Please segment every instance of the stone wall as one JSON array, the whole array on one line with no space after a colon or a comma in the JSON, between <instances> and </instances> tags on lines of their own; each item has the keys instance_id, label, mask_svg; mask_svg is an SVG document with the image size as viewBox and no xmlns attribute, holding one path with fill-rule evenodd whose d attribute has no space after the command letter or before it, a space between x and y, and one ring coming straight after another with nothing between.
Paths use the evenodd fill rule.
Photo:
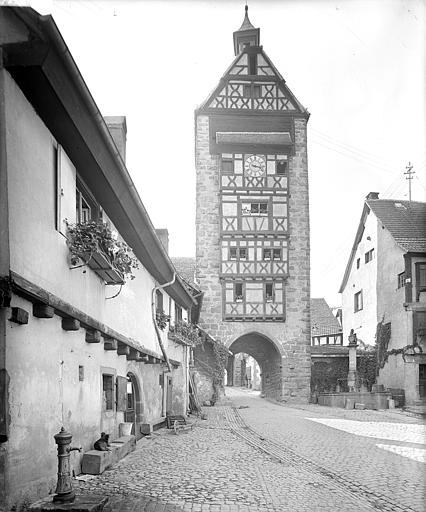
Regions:
<instances>
[{"instance_id":1,"label":"stone wall","mask_svg":"<svg viewBox=\"0 0 426 512\"><path fill-rule=\"evenodd\" d=\"M219 157L209 153L209 119L207 115L199 114L196 119L196 149L197 203L196 218L197 262L196 275L197 281L204 294L200 323L213 337L220 340L228 347L242 335L254 332L259 333L269 339L275 346L280 347L280 352L268 374L268 388L277 399L307 401L310 393L309 387L310 377L310 317L309 303L310 295L308 178L306 141L306 118L295 119L295 153L289 160L289 229L290 233L289 254L289 276L286 286L286 322L223 322L222 317L222 290L219 278L220 255L219 178ZM263 371L266 361L258 361ZM277 384L280 388L277 392Z\"/></svg>"}]
</instances>

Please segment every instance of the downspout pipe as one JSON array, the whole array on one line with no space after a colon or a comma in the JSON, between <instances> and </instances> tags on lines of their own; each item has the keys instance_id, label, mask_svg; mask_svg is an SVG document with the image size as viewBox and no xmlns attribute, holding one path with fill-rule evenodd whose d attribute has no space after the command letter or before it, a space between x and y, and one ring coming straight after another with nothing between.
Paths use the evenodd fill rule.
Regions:
<instances>
[{"instance_id":1,"label":"downspout pipe","mask_svg":"<svg viewBox=\"0 0 426 512\"><path fill-rule=\"evenodd\" d=\"M172 372L172 368L163 344L160 331L156 321L156 309L155 298L157 290L161 290L171 285L175 282L176 278L176 272L174 271L172 280L162 285L155 286L152 290L152 304L151 302L152 310L152 318L158 342L167 366L170 373Z\"/></svg>"}]
</instances>

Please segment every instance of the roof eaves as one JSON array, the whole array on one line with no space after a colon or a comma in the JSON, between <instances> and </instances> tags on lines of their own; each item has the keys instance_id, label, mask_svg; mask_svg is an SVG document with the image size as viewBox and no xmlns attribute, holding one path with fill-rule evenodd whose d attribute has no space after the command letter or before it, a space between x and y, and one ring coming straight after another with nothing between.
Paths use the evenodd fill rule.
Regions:
<instances>
[{"instance_id":1,"label":"roof eaves","mask_svg":"<svg viewBox=\"0 0 426 512\"><path fill-rule=\"evenodd\" d=\"M133 201L140 213L150 235L150 239L155 247L158 256L162 258L168 271L167 275L163 275L164 281L170 281L176 271L170 259L157 236L153 225L119 152L114 143L108 128L69 50L52 16L48 15L41 15L33 9L21 8L13 8L14 12L27 24L31 24L33 28L37 28L38 33L42 33L43 38L47 37L56 52L60 57L68 74L67 79L73 82L89 112L95 122L107 148L115 160L115 167L129 191ZM169 288L175 292L175 297L178 296L182 299L186 296L185 302L187 306L195 301L182 282L178 279Z\"/></svg>"},{"instance_id":2,"label":"roof eaves","mask_svg":"<svg viewBox=\"0 0 426 512\"><path fill-rule=\"evenodd\" d=\"M354 242L351 251L348 262L346 266L344 276L341 285L339 289L339 293L343 293L345 287L347 283L358 245L362 237L364 229L366 217L370 213L371 209L366 201L365 201L360 220Z\"/></svg>"}]
</instances>

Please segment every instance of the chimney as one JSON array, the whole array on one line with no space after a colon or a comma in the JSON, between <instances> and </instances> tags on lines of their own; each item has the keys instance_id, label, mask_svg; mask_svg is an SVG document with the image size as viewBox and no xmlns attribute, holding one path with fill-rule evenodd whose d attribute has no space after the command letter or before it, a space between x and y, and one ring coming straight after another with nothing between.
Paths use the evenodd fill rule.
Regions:
<instances>
[{"instance_id":1,"label":"chimney","mask_svg":"<svg viewBox=\"0 0 426 512\"><path fill-rule=\"evenodd\" d=\"M370 200L379 199L379 192L369 192L367 196L366 195L366 200Z\"/></svg>"},{"instance_id":2,"label":"chimney","mask_svg":"<svg viewBox=\"0 0 426 512\"><path fill-rule=\"evenodd\" d=\"M169 250L169 234L167 228L163 228L165 229L155 229L157 236L161 242L167 254L168 254Z\"/></svg>"},{"instance_id":3,"label":"chimney","mask_svg":"<svg viewBox=\"0 0 426 512\"><path fill-rule=\"evenodd\" d=\"M126 133L127 135L126 116L105 116L104 119L116 146L125 164L126 161Z\"/></svg>"}]
</instances>

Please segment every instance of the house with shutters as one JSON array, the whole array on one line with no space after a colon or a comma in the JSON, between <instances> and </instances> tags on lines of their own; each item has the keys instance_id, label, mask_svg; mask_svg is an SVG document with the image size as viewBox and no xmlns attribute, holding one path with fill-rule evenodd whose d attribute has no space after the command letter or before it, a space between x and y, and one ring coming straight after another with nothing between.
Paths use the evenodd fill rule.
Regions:
<instances>
[{"instance_id":1,"label":"house with shutters","mask_svg":"<svg viewBox=\"0 0 426 512\"><path fill-rule=\"evenodd\" d=\"M422 202L388 199L380 199L378 193L370 192L366 198L352 249L347 264L340 290L342 298L343 340L347 339L352 329L359 340L368 345L377 343L379 368L377 383L389 389L404 389L406 403L413 404L426 400L426 203Z\"/></svg>"},{"instance_id":2,"label":"house with shutters","mask_svg":"<svg viewBox=\"0 0 426 512\"><path fill-rule=\"evenodd\" d=\"M167 412L184 415L188 408L188 372L191 348L179 338L168 335L169 323L188 320L196 299L177 273L167 253L167 243L161 242L137 193L125 164L126 125L123 116L103 119L52 17L40 15L31 8L1 7L0 12L0 417L0 510L54 492L58 464L54 436L63 427L73 435L73 445L89 451L102 431L109 433L112 439L119 437L120 425L127 422L136 438L163 420ZM82 454L73 450L70 462L72 472L80 473Z\"/></svg>"}]
</instances>

